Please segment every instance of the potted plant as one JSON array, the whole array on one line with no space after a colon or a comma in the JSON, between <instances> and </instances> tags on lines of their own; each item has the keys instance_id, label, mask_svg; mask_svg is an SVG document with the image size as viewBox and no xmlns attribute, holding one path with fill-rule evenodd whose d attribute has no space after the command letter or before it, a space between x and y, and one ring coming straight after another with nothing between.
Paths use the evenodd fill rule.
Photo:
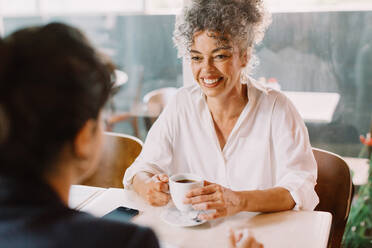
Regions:
<instances>
[{"instance_id":1,"label":"potted plant","mask_svg":"<svg viewBox=\"0 0 372 248\"><path fill-rule=\"evenodd\" d=\"M353 202L343 238L343 247L351 248L355 248L372 247L372 154L372 140L371 136L372 132L372 123L370 132L365 136L367 137L361 136L360 139L364 146L361 154L367 151L369 160L369 171L368 180L367 184L361 186L358 191L356 196Z\"/></svg>"}]
</instances>

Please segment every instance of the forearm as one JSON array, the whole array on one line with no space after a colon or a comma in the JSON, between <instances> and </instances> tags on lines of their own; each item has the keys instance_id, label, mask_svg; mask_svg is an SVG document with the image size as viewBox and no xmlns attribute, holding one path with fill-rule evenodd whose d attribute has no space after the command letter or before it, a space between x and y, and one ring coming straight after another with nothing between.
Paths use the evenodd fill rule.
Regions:
<instances>
[{"instance_id":1,"label":"forearm","mask_svg":"<svg viewBox=\"0 0 372 248\"><path fill-rule=\"evenodd\" d=\"M145 172L138 172L133 179L133 187L136 192L146 201L151 205L156 206L162 206L168 203L170 199L168 181L168 176L165 174L159 174L155 175L151 173Z\"/></svg>"},{"instance_id":2,"label":"forearm","mask_svg":"<svg viewBox=\"0 0 372 248\"><path fill-rule=\"evenodd\" d=\"M145 190L145 182L155 175L147 172L142 172L144 171L140 172L136 173L134 177L133 178L133 187L134 191L136 191L139 195L143 195Z\"/></svg>"},{"instance_id":3,"label":"forearm","mask_svg":"<svg viewBox=\"0 0 372 248\"><path fill-rule=\"evenodd\" d=\"M271 188L272 189L263 190L243 191L237 192L241 201L241 211L260 212L272 212L288 210L293 209L295 202L292 197L288 190L281 187Z\"/></svg>"}]
</instances>

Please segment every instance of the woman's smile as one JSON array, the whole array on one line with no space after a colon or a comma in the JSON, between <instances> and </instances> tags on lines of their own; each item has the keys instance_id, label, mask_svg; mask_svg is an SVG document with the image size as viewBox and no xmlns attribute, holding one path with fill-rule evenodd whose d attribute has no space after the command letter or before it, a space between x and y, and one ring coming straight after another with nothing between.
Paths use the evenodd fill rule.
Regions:
<instances>
[{"instance_id":1,"label":"woman's smile","mask_svg":"<svg viewBox=\"0 0 372 248\"><path fill-rule=\"evenodd\" d=\"M201 78L201 81L204 87L211 88L217 87L220 84L224 81L223 79L225 78L221 77L215 77L213 78Z\"/></svg>"}]
</instances>

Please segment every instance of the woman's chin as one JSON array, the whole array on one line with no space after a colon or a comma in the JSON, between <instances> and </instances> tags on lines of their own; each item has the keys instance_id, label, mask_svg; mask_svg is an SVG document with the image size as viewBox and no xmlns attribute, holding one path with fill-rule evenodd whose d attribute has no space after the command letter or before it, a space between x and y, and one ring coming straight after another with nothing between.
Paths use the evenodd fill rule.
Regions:
<instances>
[{"instance_id":1,"label":"woman's chin","mask_svg":"<svg viewBox=\"0 0 372 248\"><path fill-rule=\"evenodd\" d=\"M202 89L203 93L207 96L205 97L219 97L217 96L221 95L221 90L220 90L216 88L208 88L202 87Z\"/></svg>"},{"instance_id":2,"label":"woman's chin","mask_svg":"<svg viewBox=\"0 0 372 248\"><path fill-rule=\"evenodd\" d=\"M219 82L217 82L213 84L199 83L204 94L209 97L210 96L216 96L221 93L221 91L223 87L223 81Z\"/></svg>"}]
</instances>

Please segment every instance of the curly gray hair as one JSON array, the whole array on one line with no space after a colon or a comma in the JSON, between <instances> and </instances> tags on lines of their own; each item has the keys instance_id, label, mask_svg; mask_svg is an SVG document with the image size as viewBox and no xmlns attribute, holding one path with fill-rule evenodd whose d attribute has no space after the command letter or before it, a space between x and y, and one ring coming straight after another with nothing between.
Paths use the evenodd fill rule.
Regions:
<instances>
[{"instance_id":1,"label":"curly gray hair","mask_svg":"<svg viewBox=\"0 0 372 248\"><path fill-rule=\"evenodd\" d=\"M175 30L173 36L173 40L178 50L178 56L181 57L189 58L191 48L194 34L199 31L206 30L216 32L222 35L215 37L221 42L225 41L227 36L229 40L237 44L241 51L249 51L256 44L260 43L264 36L265 31L271 22L271 15L264 9L263 0L192 0L189 4L184 6L181 14L176 17ZM244 70L243 74L248 75L254 65L258 63L256 57L252 55L250 62Z\"/></svg>"}]
</instances>

